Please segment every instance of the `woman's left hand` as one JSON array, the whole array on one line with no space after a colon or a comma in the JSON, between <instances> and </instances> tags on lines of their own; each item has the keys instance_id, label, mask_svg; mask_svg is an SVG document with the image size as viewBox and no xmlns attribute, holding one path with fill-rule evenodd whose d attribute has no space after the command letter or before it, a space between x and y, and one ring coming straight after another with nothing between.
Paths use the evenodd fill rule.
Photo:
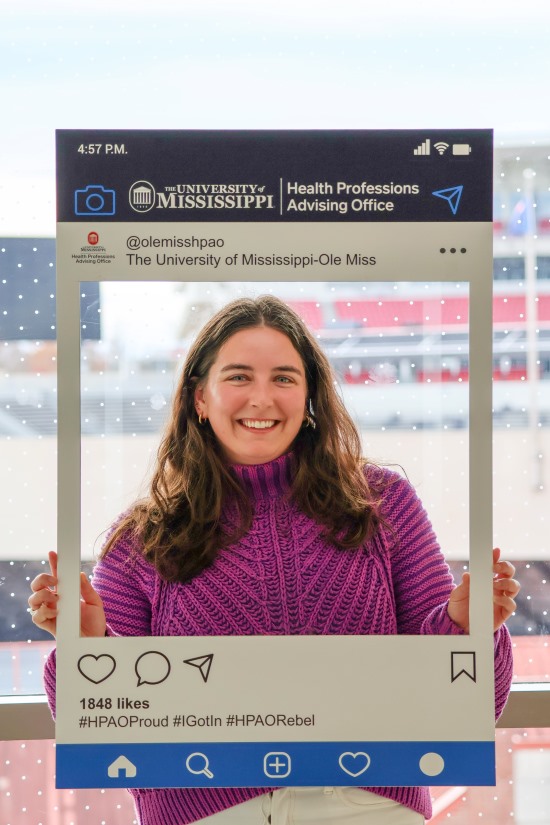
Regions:
<instances>
[{"instance_id":1,"label":"woman's left hand","mask_svg":"<svg viewBox=\"0 0 550 825\"><path fill-rule=\"evenodd\" d=\"M520 589L519 582L513 578L516 568L508 561L500 560L500 549L496 548L493 551L493 603L494 631L498 630L516 609L515 599ZM451 593L448 605L448 614L452 621L468 633L469 627L470 579L470 573L463 573L462 581Z\"/></svg>"}]
</instances>

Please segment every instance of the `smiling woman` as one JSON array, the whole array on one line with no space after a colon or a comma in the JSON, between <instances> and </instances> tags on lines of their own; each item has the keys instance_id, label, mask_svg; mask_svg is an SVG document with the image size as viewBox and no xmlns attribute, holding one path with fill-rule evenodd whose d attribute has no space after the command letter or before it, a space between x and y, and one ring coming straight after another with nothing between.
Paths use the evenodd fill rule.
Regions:
<instances>
[{"instance_id":1,"label":"smiling woman","mask_svg":"<svg viewBox=\"0 0 550 825\"><path fill-rule=\"evenodd\" d=\"M129 529L136 531L144 538L144 553L167 579L184 581L215 561L221 548L245 534L252 522L253 506L239 476L239 466L265 465L293 451L284 461L293 463L292 493L302 511L324 524L329 538L341 547L356 547L374 530L377 520L374 504L377 496L365 481L360 438L355 426L335 388L334 377L328 358L300 318L283 301L270 295L252 299L237 299L223 308L202 327L189 351L173 401L171 415L159 451L158 463L151 485L151 498L137 504L118 526L106 547L105 553ZM226 522L229 501L236 510L235 518Z\"/></svg>"}]
</instances>

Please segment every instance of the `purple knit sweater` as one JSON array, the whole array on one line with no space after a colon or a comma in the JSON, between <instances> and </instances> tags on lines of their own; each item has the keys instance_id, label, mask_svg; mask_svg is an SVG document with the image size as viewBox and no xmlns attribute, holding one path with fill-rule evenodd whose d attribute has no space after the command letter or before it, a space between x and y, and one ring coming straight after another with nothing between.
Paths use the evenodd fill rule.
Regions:
<instances>
[{"instance_id":1,"label":"purple knit sweater","mask_svg":"<svg viewBox=\"0 0 550 825\"><path fill-rule=\"evenodd\" d=\"M388 525L357 551L340 551L323 540L321 526L301 513L285 495L291 483L292 460L285 455L268 464L233 468L256 504L252 528L239 542L222 551L213 565L185 584L165 582L141 556L134 541L122 538L94 570L94 585L103 598L110 634L123 636L172 635L339 634L458 634L462 631L449 619L446 608L453 582L424 509L410 484L394 472L373 467L367 472L384 484L381 513ZM131 789L141 825L186 825L245 801L274 788L209 788L201 789ZM504 626L495 635L495 702L497 718L502 711L512 682L512 659L510 638ZM422 787L368 788L422 813L427 819L431 816L430 789ZM50 705L55 712L55 651L45 666L45 685ZM130 554L138 557L135 564L127 565Z\"/></svg>"}]
</instances>

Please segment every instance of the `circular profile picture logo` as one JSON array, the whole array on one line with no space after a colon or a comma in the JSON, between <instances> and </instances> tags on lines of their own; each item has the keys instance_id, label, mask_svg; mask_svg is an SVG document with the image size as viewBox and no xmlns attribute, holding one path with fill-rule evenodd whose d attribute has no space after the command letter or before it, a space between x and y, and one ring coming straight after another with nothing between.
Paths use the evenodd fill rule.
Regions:
<instances>
[{"instance_id":1,"label":"circular profile picture logo","mask_svg":"<svg viewBox=\"0 0 550 825\"><path fill-rule=\"evenodd\" d=\"M155 189L152 184L147 181L142 180L134 183L131 187L129 193L129 202L132 209L139 213L147 212L155 206L156 194Z\"/></svg>"},{"instance_id":2,"label":"circular profile picture logo","mask_svg":"<svg viewBox=\"0 0 550 825\"><path fill-rule=\"evenodd\" d=\"M99 236L97 232L92 231L87 235L88 244L93 246L98 244L99 240Z\"/></svg>"}]
</instances>

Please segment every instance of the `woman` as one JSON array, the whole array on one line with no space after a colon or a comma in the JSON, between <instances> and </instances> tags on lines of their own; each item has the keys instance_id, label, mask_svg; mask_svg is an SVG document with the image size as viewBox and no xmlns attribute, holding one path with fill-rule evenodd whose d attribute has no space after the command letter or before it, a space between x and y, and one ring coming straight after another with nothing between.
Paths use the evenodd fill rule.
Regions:
<instances>
[{"instance_id":1,"label":"woman","mask_svg":"<svg viewBox=\"0 0 550 825\"><path fill-rule=\"evenodd\" d=\"M467 573L456 589L422 505L408 482L395 473L362 460L359 436L338 395L329 362L298 316L277 298L266 296L233 302L213 317L199 334L188 355L159 453L148 499L136 503L113 528L94 573L94 587L82 576L81 622L83 635L392 634L458 634L468 631L469 581ZM142 825L177 825L204 820L215 825L270 822L283 825L291 808L294 823L372 823L378 825L420 825L431 813L428 788L328 789L211 788L131 790ZM510 689L512 661L510 639L503 623L515 608L514 598L519 589L511 563L500 561L498 550L493 551L496 709L500 715ZM29 601L34 623L56 635L56 554L51 554L52 575L42 574L33 581ZM52 708L55 696L55 656L46 664L45 683Z\"/></svg>"}]
</instances>

